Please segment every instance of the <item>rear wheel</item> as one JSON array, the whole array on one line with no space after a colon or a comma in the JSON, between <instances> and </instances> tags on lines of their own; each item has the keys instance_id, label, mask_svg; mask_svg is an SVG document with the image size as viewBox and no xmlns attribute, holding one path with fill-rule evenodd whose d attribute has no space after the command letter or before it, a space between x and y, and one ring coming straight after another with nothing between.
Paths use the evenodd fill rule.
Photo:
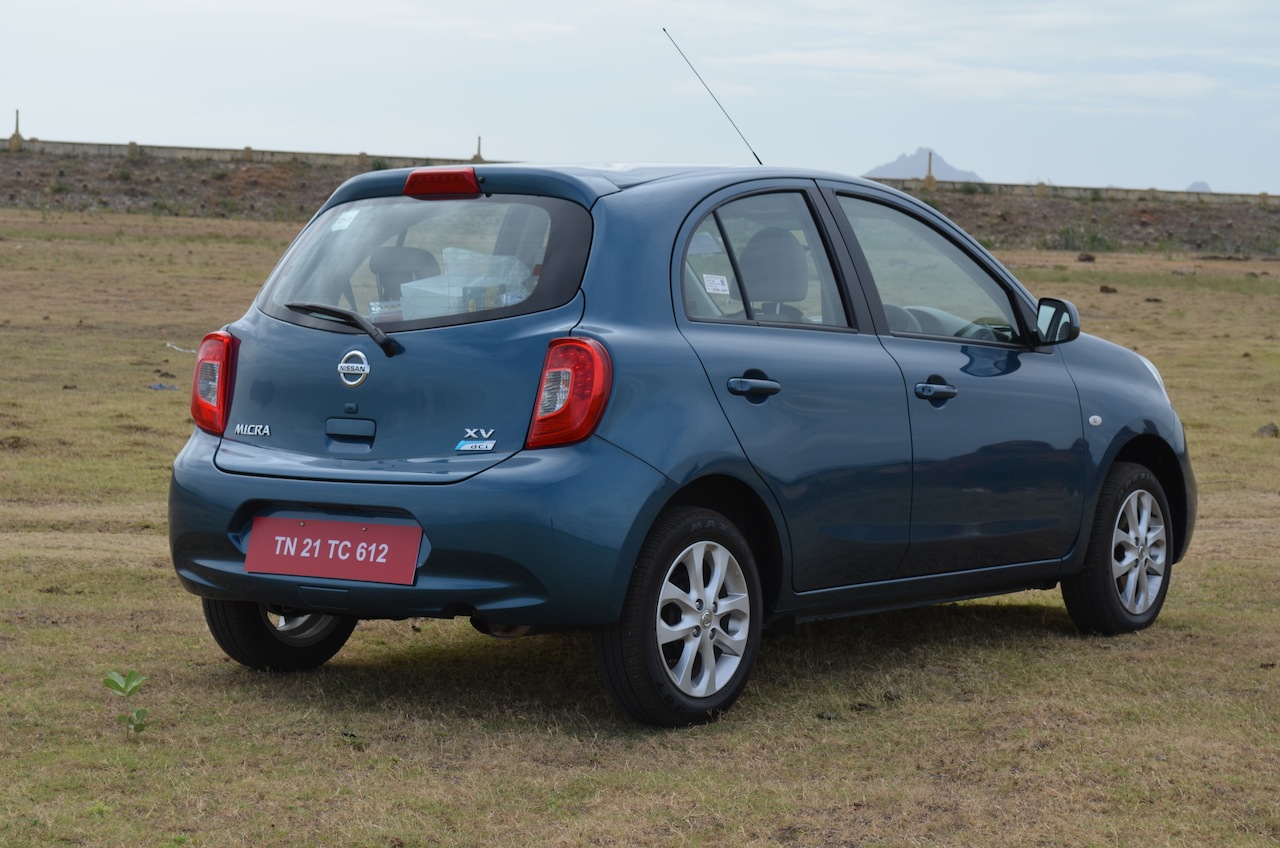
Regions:
<instances>
[{"instance_id":1,"label":"rear wheel","mask_svg":"<svg viewBox=\"0 0 1280 848\"><path fill-rule=\"evenodd\" d=\"M203 600L204 615L211 634L227 655L243 665L259 670L283 672L304 670L319 666L336 654L348 640L356 625L354 618L282 609L252 602L207 599Z\"/></svg>"},{"instance_id":2,"label":"rear wheel","mask_svg":"<svg viewBox=\"0 0 1280 848\"><path fill-rule=\"evenodd\" d=\"M597 632L597 654L606 684L619 703L637 719L654 725L681 726L712 721L730 708L742 692L758 654L763 616L760 585L754 557L741 531L723 516L707 509L682 507L664 512L655 523L639 555L620 622Z\"/></svg>"},{"instance_id":3,"label":"rear wheel","mask_svg":"<svg viewBox=\"0 0 1280 848\"><path fill-rule=\"evenodd\" d=\"M1171 514L1166 496L1158 479L1145 466L1118 462L1110 471L1103 485L1082 573L1062 581L1062 593L1069 613L1080 630L1108 635L1139 630L1150 625L1158 616L1167 593L1171 571L1172 529L1168 523Z\"/></svg>"}]
</instances>

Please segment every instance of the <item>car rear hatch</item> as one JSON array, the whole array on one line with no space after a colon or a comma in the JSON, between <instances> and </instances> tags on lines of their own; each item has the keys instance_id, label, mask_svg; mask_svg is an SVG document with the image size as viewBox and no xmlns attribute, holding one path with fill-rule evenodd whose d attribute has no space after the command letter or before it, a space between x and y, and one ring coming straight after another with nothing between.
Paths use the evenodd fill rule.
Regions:
<instances>
[{"instance_id":1,"label":"car rear hatch","mask_svg":"<svg viewBox=\"0 0 1280 848\"><path fill-rule=\"evenodd\" d=\"M481 193L472 169L406 171L404 193L329 203L304 231L270 277L253 310L230 328L226 427L214 461L222 471L321 480L440 483L462 480L508 458L525 444L550 341L569 333L581 318L583 299L579 291L591 237L591 215L579 201L526 193Z\"/></svg>"}]
</instances>

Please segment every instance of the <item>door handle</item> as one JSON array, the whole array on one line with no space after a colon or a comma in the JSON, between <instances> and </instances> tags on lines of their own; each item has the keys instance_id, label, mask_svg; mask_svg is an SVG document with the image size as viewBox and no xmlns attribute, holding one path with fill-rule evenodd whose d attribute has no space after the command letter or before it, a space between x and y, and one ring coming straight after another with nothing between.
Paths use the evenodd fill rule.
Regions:
<instances>
[{"instance_id":1,"label":"door handle","mask_svg":"<svg viewBox=\"0 0 1280 848\"><path fill-rule=\"evenodd\" d=\"M781 389L781 384L776 381L765 379L741 377L734 377L727 380L727 388L730 394L749 397L753 396L762 397L777 394Z\"/></svg>"},{"instance_id":2,"label":"door handle","mask_svg":"<svg viewBox=\"0 0 1280 848\"><path fill-rule=\"evenodd\" d=\"M958 396L958 390L953 386L943 383L936 383L922 382L916 384L914 389L916 396L922 399L933 401L947 400Z\"/></svg>"}]
</instances>

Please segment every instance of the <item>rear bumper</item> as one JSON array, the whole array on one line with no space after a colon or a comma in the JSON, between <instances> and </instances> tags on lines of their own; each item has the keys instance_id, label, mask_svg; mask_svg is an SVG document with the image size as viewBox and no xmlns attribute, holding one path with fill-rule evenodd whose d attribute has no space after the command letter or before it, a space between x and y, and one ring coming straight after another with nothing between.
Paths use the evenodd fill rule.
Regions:
<instances>
[{"instance_id":1,"label":"rear bumper","mask_svg":"<svg viewBox=\"0 0 1280 848\"><path fill-rule=\"evenodd\" d=\"M652 467L597 437L573 446L520 453L471 479L451 484L364 483L289 479L226 473L212 462L219 439L197 430L175 461L169 496L169 532L173 563L183 587L201 597L249 601L364 618L444 617L475 615L494 625L583 626L611 623L618 618L634 562L647 530L675 486ZM283 508L324 517L413 520L425 533L412 586L246 572L244 565L254 516Z\"/></svg>"}]
</instances>

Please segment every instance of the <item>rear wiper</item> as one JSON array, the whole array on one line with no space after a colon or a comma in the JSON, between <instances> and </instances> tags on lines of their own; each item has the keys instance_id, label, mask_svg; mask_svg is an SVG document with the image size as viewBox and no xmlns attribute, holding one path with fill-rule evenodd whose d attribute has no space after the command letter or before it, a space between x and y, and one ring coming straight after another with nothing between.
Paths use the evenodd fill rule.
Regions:
<instances>
[{"instance_id":1,"label":"rear wiper","mask_svg":"<svg viewBox=\"0 0 1280 848\"><path fill-rule=\"evenodd\" d=\"M403 349L383 331L362 315L353 311L330 305L302 302L286 303L286 308L299 313L318 315L335 319L346 324L360 329L369 335L384 352L390 358Z\"/></svg>"}]
</instances>

